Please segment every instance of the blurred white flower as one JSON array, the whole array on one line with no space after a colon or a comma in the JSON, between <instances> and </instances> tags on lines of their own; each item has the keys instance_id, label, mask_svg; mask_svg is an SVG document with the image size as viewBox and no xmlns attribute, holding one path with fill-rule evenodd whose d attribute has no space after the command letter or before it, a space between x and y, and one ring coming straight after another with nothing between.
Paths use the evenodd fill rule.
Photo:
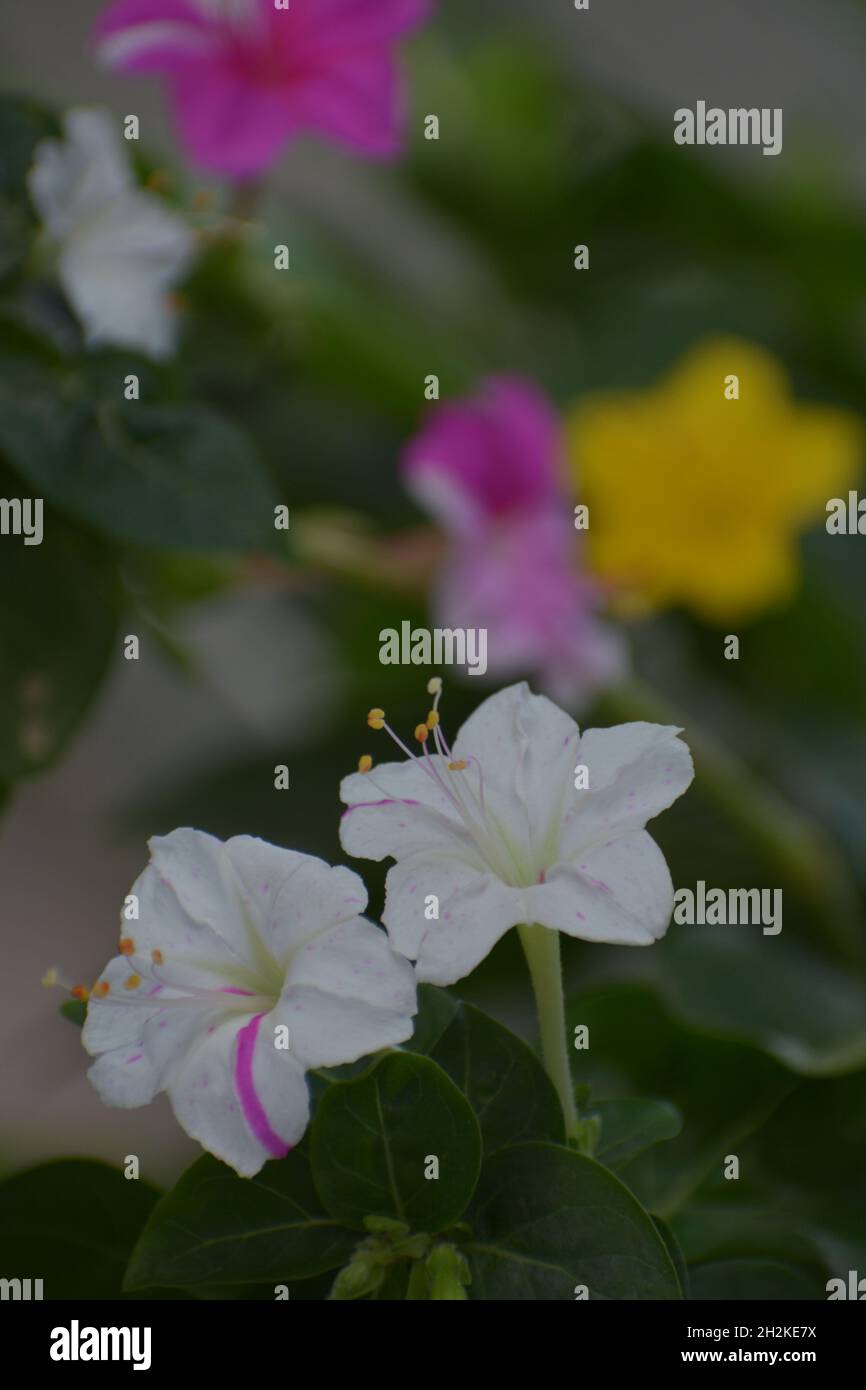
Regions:
<instances>
[{"instance_id":1,"label":"blurred white flower","mask_svg":"<svg viewBox=\"0 0 866 1390\"><path fill-rule=\"evenodd\" d=\"M30 195L43 224L45 242L56 252L59 280L68 299L83 325L88 346L114 345L142 351L158 359L170 355L175 345L177 318L168 296L186 272L194 250L193 234L181 215L137 185L114 117L102 109L77 108L64 117L65 139L40 142L28 180Z\"/></svg>"}]
</instances>

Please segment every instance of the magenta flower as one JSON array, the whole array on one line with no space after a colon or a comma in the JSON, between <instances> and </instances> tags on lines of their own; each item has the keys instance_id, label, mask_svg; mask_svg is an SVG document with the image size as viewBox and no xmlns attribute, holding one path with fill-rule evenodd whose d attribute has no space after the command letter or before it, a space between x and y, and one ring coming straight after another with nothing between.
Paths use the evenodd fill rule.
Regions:
<instances>
[{"instance_id":1,"label":"magenta flower","mask_svg":"<svg viewBox=\"0 0 866 1390\"><path fill-rule=\"evenodd\" d=\"M115 0L98 23L94 34L99 58L107 67L125 73L160 73L167 79L179 129L195 164L236 179L250 179L275 161L289 141L302 132L315 131L368 157L392 157L401 145L402 106L393 48L398 37L427 18L434 0L292 0L288 8L277 8L273 0Z\"/></svg>"},{"instance_id":2,"label":"magenta flower","mask_svg":"<svg viewBox=\"0 0 866 1390\"><path fill-rule=\"evenodd\" d=\"M624 666L624 646L618 634L596 618L601 595L598 585L580 569L579 541L560 479L562 449L559 422L549 402L533 384L511 377L488 378L479 397L467 402L435 406L424 429L408 444L402 464L409 492L440 522L449 539L447 557L436 583L433 599L437 622L452 628L487 628L489 676L499 679L534 673L552 696L572 705L584 704L595 690L617 678Z\"/></svg>"}]
</instances>

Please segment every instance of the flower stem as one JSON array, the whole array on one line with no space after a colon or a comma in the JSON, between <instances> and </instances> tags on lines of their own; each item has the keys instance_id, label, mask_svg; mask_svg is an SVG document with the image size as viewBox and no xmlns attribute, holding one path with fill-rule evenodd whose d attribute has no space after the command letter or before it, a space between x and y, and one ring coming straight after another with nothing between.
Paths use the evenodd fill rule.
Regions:
<instances>
[{"instance_id":1,"label":"flower stem","mask_svg":"<svg viewBox=\"0 0 866 1390\"><path fill-rule=\"evenodd\" d=\"M567 1138L576 1138L578 1134L578 1118L567 1047L559 933L537 924L528 924L517 927L526 957L537 1008L544 1066L559 1096L563 1111Z\"/></svg>"}]
</instances>

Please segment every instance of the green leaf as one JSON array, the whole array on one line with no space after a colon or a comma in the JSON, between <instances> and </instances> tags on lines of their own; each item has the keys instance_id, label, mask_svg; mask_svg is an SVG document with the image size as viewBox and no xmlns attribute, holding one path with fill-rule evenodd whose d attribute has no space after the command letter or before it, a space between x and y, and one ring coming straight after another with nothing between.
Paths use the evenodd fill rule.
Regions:
<instances>
[{"instance_id":1,"label":"green leaf","mask_svg":"<svg viewBox=\"0 0 866 1390\"><path fill-rule=\"evenodd\" d=\"M52 117L27 99L5 95L0 97L0 145L3 155L0 165L0 279L14 272L26 258L35 228L35 219L26 188L26 176L32 164L37 141L56 133L56 124Z\"/></svg>"},{"instance_id":2,"label":"green leaf","mask_svg":"<svg viewBox=\"0 0 866 1390\"><path fill-rule=\"evenodd\" d=\"M476 1114L480 1125L485 1157L507 1145L530 1139L546 1139L563 1143L565 1138L562 1109L554 1087L536 1056L526 1044L507 1029L470 1004L460 1002L453 1012L451 1020L430 1051L430 1055L462 1090Z\"/></svg>"},{"instance_id":3,"label":"green leaf","mask_svg":"<svg viewBox=\"0 0 866 1390\"><path fill-rule=\"evenodd\" d=\"M39 361L9 357L0 361L0 448L35 489L65 511L117 539L159 549L241 549L274 547L274 491L245 433L213 410L197 404L154 404L123 400L123 379L129 364L116 363L110 395L105 385L106 364L91 367L55 369Z\"/></svg>"},{"instance_id":4,"label":"green leaf","mask_svg":"<svg viewBox=\"0 0 866 1390\"><path fill-rule=\"evenodd\" d=\"M69 999L61 1003L58 1010L61 1016L80 1028L85 1024L87 1011L87 1004L83 1000Z\"/></svg>"},{"instance_id":5,"label":"green leaf","mask_svg":"<svg viewBox=\"0 0 866 1390\"><path fill-rule=\"evenodd\" d=\"M415 1054L391 1053L361 1079L333 1084L320 1100L312 1129L311 1148L316 1186L326 1208L338 1219L360 1226L368 1215L390 1216L410 1224L415 1230L433 1232L446 1228L462 1215L476 1185L481 1159L481 1138L478 1123L468 1102L438 1064ZM425 1168L431 1155L438 1159L439 1178L425 1178Z\"/></svg>"},{"instance_id":6,"label":"green leaf","mask_svg":"<svg viewBox=\"0 0 866 1390\"><path fill-rule=\"evenodd\" d=\"M594 1160L558 1145L531 1142L502 1150L485 1163L475 1199L467 1216L474 1235L463 1247L472 1269L471 1298L489 1300L574 1300L576 1286L586 1285L591 1299L679 1299L679 1282L666 1247L648 1214L618 1179Z\"/></svg>"},{"instance_id":7,"label":"green leaf","mask_svg":"<svg viewBox=\"0 0 866 1390\"><path fill-rule=\"evenodd\" d=\"M688 1024L730 1038L751 1042L797 1073L815 1076L829 1076L857 1070L866 1065L866 979L858 972L840 967L782 936L765 939L758 928L701 928L687 930L670 939L653 962L658 989L673 1014ZM773 989L767 990L767 969L772 969Z\"/></svg>"},{"instance_id":8,"label":"green leaf","mask_svg":"<svg viewBox=\"0 0 866 1390\"><path fill-rule=\"evenodd\" d=\"M92 538L71 529L54 513L45 511L43 544L26 547L23 537L7 536L0 547L0 591L6 596L0 612L0 780L11 780L47 766L62 750L86 712L109 665L115 641L119 608L116 573L111 556ZM6 498L22 497L21 482L0 468L0 485Z\"/></svg>"},{"instance_id":9,"label":"green leaf","mask_svg":"<svg viewBox=\"0 0 866 1390\"><path fill-rule=\"evenodd\" d=\"M117 1170L96 1161L71 1159L51 1162L0 1183L0 1267L5 1278L42 1278L44 1299L104 1299L121 1297L122 1276L131 1250L159 1196L155 1189L142 1180L128 1180Z\"/></svg>"},{"instance_id":10,"label":"green leaf","mask_svg":"<svg viewBox=\"0 0 866 1390\"><path fill-rule=\"evenodd\" d=\"M645 1150L658 1143L676 1137L682 1130L682 1116L670 1102L640 1098L625 1098L592 1103L591 1113L601 1119L601 1133L594 1157L608 1167L618 1169Z\"/></svg>"},{"instance_id":11,"label":"green leaf","mask_svg":"<svg viewBox=\"0 0 866 1390\"><path fill-rule=\"evenodd\" d=\"M130 1290L156 1284L173 1287L281 1282L304 1279L341 1266L349 1259L358 1238L324 1212L314 1190L305 1143L282 1160L269 1163L252 1179L242 1179L210 1155L196 1162L156 1207L132 1255L124 1285Z\"/></svg>"},{"instance_id":12,"label":"green leaf","mask_svg":"<svg viewBox=\"0 0 866 1390\"><path fill-rule=\"evenodd\" d=\"M729 1300L810 1301L826 1298L826 1289L811 1270L762 1257L755 1257L711 1262L690 1269L690 1286L692 1299L719 1301Z\"/></svg>"},{"instance_id":13,"label":"green leaf","mask_svg":"<svg viewBox=\"0 0 866 1390\"><path fill-rule=\"evenodd\" d=\"M688 1269L682 1249L674 1233L668 1224L659 1216L651 1214L651 1220L663 1242L676 1272L682 1298L690 1298L690 1286Z\"/></svg>"}]
</instances>

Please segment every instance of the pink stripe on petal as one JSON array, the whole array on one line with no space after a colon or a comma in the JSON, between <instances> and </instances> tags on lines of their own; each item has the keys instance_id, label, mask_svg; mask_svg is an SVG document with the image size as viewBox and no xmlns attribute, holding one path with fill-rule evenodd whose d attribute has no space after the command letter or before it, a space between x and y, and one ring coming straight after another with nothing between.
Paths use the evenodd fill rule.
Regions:
<instances>
[{"instance_id":1,"label":"pink stripe on petal","mask_svg":"<svg viewBox=\"0 0 866 1390\"><path fill-rule=\"evenodd\" d=\"M245 1119L255 1138L273 1157L282 1158L289 1152L290 1147L271 1127L266 1113L255 1087L253 1075L253 1064L258 1031L263 1014L258 1014L238 1033L235 1068L235 1084Z\"/></svg>"}]
</instances>

